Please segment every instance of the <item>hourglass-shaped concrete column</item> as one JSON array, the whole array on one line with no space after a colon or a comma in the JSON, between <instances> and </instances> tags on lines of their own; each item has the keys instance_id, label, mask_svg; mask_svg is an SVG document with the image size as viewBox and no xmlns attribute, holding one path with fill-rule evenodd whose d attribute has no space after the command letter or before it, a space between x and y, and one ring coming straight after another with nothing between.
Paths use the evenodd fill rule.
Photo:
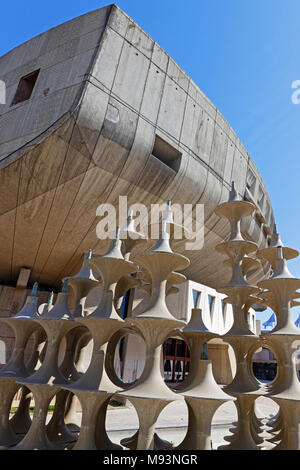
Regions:
<instances>
[{"instance_id":1,"label":"hourglass-shaped concrete column","mask_svg":"<svg viewBox=\"0 0 300 470\"><path fill-rule=\"evenodd\" d=\"M102 296L99 304L93 312L88 316L84 318L77 319L78 323L86 325L90 332L93 339L93 351L90 364L85 374L78 380L68 387L64 387L76 394L81 401L82 407L82 422L78 443L74 446L74 450L87 448L90 449L97 448L102 445L105 449L108 441L105 430L103 428L103 441L101 445L101 438L95 436L98 416L101 407L109 400L116 390L116 386L111 382L105 371L105 355L107 343L111 336L123 326L124 322L116 312L113 301L115 292L116 285L120 278L127 274L132 273L137 271L137 266L133 263L124 259L121 250L121 242L118 231L116 239L112 241L108 252L102 256L97 256L89 261L88 266L93 268L99 272L103 283Z\"/></svg>"},{"instance_id":2,"label":"hourglass-shaped concrete column","mask_svg":"<svg viewBox=\"0 0 300 470\"><path fill-rule=\"evenodd\" d=\"M155 425L159 415L166 405L172 402L174 398L169 399L166 397L156 398L152 398L148 397L147 399L138 397L131 397L130 400L134 406L138 416L139 420L139 427L137 443L136 448L138 450L155 450L154 434L155 436Z\"/></svg>"},{"instance_id":3,"label":"hourglass-shaped concrete column","mask_svg":"<svg viewBox=\"0 0 300 470\"><path fill-rule=\"evenodd\" d=\"M174 272L172 272L168 277L166 287L166 296L170 295L170 294L178 292L178 288L173 287L186 282L186 276L180 273ZM140 287L138 287L139 290L143 290L144 291L150 296L151 296L152 286L152 279L150 273L147 271L140 271L138 274L138 278L143 282Z\"/></svg>"},{"instance_id":4,"label":"hourglass-shaped concrete column","mask_svg":"<svg viewBox=\"0 0 300 470\"><path fill-rule=\"evenodd\" d=\"M226 450L233 450L237 449L250 450L259 450L253 438L252 432L252 419L251 414L255 399L261 394L261 390L259 384L254 378L250 372L249 368L250 364L249 352L257 342L257 338L252 336L229 336L225 335L224 340L228 342L234 349L236 360L236 373L234 379L228 386L224 387L224 391L236 398L235 404L237 408L238 416L238 423L236 431L232 438L231 443L227 446L220 446L219 449Z\"/></svg>"},{"instance_id":5,"label":"hourglass-shaped concrete column","mask_svg":"<svg viewBox=\"0 0 300 470\"><path fill-rule=\"evenodd\" d=\"M92 250L88 250L90 251L84 255L82 266L79 272L75 275L69 278L69 285L72 289L74 293L74 308L72 312L73 317L75 318L84 316L84 311L86 299L88 294L92 289L97 287L101 287L101 282L98 281L94 276L91 268L87 266L88 261L90 261L92 257Z\"/></svg>"},{"instance_id":6,"label":"hourglass-shaped concrete column","mask_svg":"<svg viewBox=\"0 0 300 470\"><path fill-rule=\"evenodd\" d=\"M26 434L30 427L32 422L29 411L30 407L31 400L33 395L27 387L23 386L21 389L21 395L18 407L12 418L10 420L10 424L16 434ZM38 366L39 359L40 353L39 349L40 345L44 343L46 335L43 329L37 326L32 335L33 339L32 352L30 357L25 364L27 372L27 376L31 374L36 366Z\"/></svg>"},{"instance_id":7,"label":"hourglass-shaped concrete column","mask_svg":"<svg viewBox=\"0 0 300 470\"><path fill-rule=\"evenodd\" d=\"M4 449L15 444L19 441L21 437L15 434L11 425L10 426L9 418L12 402L14 397L20 386L16 383L15 379L7 378L2 377L0 381L0 414L1 418L0 427L0 449Z\"/></svg>"},{"instance_id":8,"label":"hourglass-shaped concrete column","mask_svg":"<svg viewBox=\"0 0 300 470\"><path fill-rule=\"evenodd\" d=\"M183 397L174 393L164 382L161 372L161 361L162 345L168 335L175 327L181 324L175 320L165 320L161 318L141 318L137 317L129 320L141 333L146 343L146 358L144 370L139 380L125 391L118 393L118 395L128 397L134 406L138 414L140 426L138 437L137 450L144 449L154 449L154 433L156 420L163 408L169 403L175 400L183 399Z\"/></svg>"},{"instance_id":9,"label":"hourglass-shaped concrete column","mask_svg":"<svg viewBox=\"0 0 300 470\"><path fill-rule=\"evenodd\" d=\"M24 305L20 311L12 317L2 319L11 326L15 334L15 342L12 354L9 361L0 371L0 415L2 418L0 421L0 446L4 448L15 444L20 440L20 436L16 435L9 420L11 405L15 394L20 387L20 385L16 383L16 379L29 375L24 360L24 351L29 337L38 326L31 320L37 317L37 282L33 288L31 294L27 297Z\"/></svg>"},{"instance_id":10,"label":"hourglass-shaped concrete column","mask_svg":"<svg viewBox=\"0 0 300 470\"><path fill-rule=\"evenodd\" d=\"M40 368L30 376L24 379L19 380L18 382L28 387L33 393L35 404L35 411L33 417L32 424L27 434L15 449L52 449L57 447L49 441L46 431L46 421L49 403L52 399L60 390L60 385L66 383L67 381L61 372L58 365L58 358L59 348L62 338L75 326L68 308L67 280L65 281L62 292L58 294L56 302L54 306L50 311L45 313L34 321L38 322L44 329L47 335L47 347L44 360Z\"/></svg>"},{"instance_id":11,"label":"hourglass-shaped concrete column","mask_svg":"<svg viewBox=\"0 0 300 470\"><path fill-rule=\"evenodd\" d=\"M300 450L299 429L298 431L300 421L299 410L300 385L294 361L293 354L299 347L300 339L299 335L282 335L278 334L265 334L276 356L278 366L277 375L270 388L270 392L267 395L279 405L284 424L282 427L282 432L271 441L276 442L280 438L282 439L280 444L275 449Z\"/></svg>"},{"instance_id":12,"label":"hourglass-shaped concrete column","mask_svg":"<svg viewBox=\"0 0 300 470\"><path fill-rule=\"evenodd\" d=\"M244 257L256 251L257 247L256 243L244 239L240 231L241 218L251 215L255 209L255 205L250 202L238 200L234 185L232 182L232 189L230 195L229 201L219 205L215 211L216 215L229 221L231 229L229 240L216 246L216 250L223 255L227 255L229 259L225 263L230 265L232 269L232 275L228 284L217 291L227 295L226 301L232 304L234 322L228 334L229 336L246 335L251 335L253 334L249 328L244 310L243 308L249 296L259 292L258 287L249 285L245 277L250 268L249 264L251 261L247 258L245 261Z\"/></svg>"},{"instance_id":13,"label":"hourglass-shaped concrete column","mask_svg":"<svg viewBox=\"0 0 300 470\"><path fill-rule=\"evenodd\" d=\"M267 427L263 424L263 420L259 419L256 415L255 410L255 402L254 402L250 417L251 421L251 431L254 442L262 449L267 449L267 448L271 449L275 445L268 443L268 439L272 437L272 434L268 432Z\"/></svg>"},{"instance_id":14,"label":"hourglass-shaped concrete column","mask_svg":"<svg viewBox=\"0 0 300 470\"><path fill-rule=\"evenodd\" d=\"M215 209L215 214L222 218L225 218L229 221L231 230L230 231L230 235L229 242L234 241L245 241L241 233L241 228L240 223L242 218L251 215L256 209L255 205L251 202L243 200L239 200L235 188L233 180L232 185L228 201L221 204Z\"/></svg>"},{"instance_id":15,"label":"hourglass-shaped concrete column","mask_svg":"<svg viewBox=\"0 0 300 470\"><path fill-rule=\"evenodd\" d=\"M35 407L31 426L28 432L22 440L15 446L10 449L13 450L57 450L60 448L53 444L48 438L46 430L46 422L49 405L52 399L59 390L58 386L50 386L43 384L30 384L30 389L34 395Z\"/></svg>"},{"instance_id":16,"label":"hourglass-shaped concrete column","mask_svg":"<svg viewBox=\"0 0 300 470\"><path fill-rule=\"evenodd\" d=\"M57 296L56 302L53 308L47 313L34 320L36 322L44 329L47 335L47 346L45 358L40 368L30 376L19 382L25 385L30 384L46 384L50 385L55 384L62 384L67 382L59 368L58 363L58 356L60 343L62 339L70 330L76 326L70 313L68 307L67 281L65 281L63 289Z\"/></svg>"},{"instance_id":17,"label":"hourglass-shaped concrete column","mask_svg":"<svg viewBox=\"0 0 300 470\"><path fill-rule=\"evenodd\" d=\"M188 430L185 438L177 449L184 450L211 450L211 422L214 414L218 407L227 401L235 399L228 395L216 384L213 374L211 361L198 359L197 364L197 373L193 380L183 394L188 407Z\"/></svg>"},{"instance_id":18,"label":"hourglass-shaped concrete column","mask_svg":"<svg viewBox=\"0 0 300 470\"><path fill-rule=\"evenodd\" d=\"M256 251L257 247L256 243L244 239L241 232L241 219L251 215L255 209L255 205L248 201L238 200L233 182L229 200L216 208L215 213L220 217L225 218L229 221L231 229L229 240L220 244L215 248L219 252L229 257L225 264L230 264L233 272L229 283L217 291L227 295L226 302L232 304L234 323L223 339L233 347L236 358L236 374L231 384L224 388L225 392L235 397L238 414L238 425L229 445L218 447L222 449L258 449L251 433L251 410L255 400L260 392L260 387L250 371L249 350L254 347L258 339L250 329L247 323L247 315L249 309L260 289L255 286L249 285L245 278L249 271L255 268L254 263L248 255Z\"/></svg>"},{"instance_id":19,"label":"hourglass-shaped concrete column","mask_svg":"<svg viewBox=\"0 0 300 470\"><path fill-rule=\"evenodd\" d=\"M99 414L105 406L105 410L113 394L111 394L104 392L100 392L82 391L76 390L76 394L80 401L82 409L82 419L79 437L78 440L72 450L96 450L102 449L101 445L101 441L97 440L96 434Z\"/></svg>"},{"instance_id":20,"label":"hourglass-shaped concrete column","mask_svg":"<svg viewBox=\"0 0 300 470\"><path fill-rule=\"evenodd\" d=\"M274 450L300 450L300 432L299 428L300 416L300 401L297 399L288 399L282 396L283 397L272 397L280 407L284 416L284 423L285 421L284 431L280 436L282 439L280 443L274 447Z\"/></svg>"},{"instance_id":21,"label":"hourglass-shaped concrete column","mask_svg":"<svg viewBox=\"0 0 300 470\"><path fill-rule=\"evenodd\" d=\"M298 430L300 419L299 415L300 391L300 387L295 365L293 361L293 355L300 345L300 340L299 329L295 326L291 316L290 310L292 305L295 305L295 299L300 295L297 291L300 287L300 280L293 277L287 267L285 256L291 259L295 257L298 253L294 250L283 247L281 243L279 246L263 250L259 252L260 257L270 262L274 271L272 276L268 279L259 283L259 286L266 290L259 295L264 299L264 304L268 305L275 312L277 319L277 324L271 332L265 333L262 336L266 344L270 344L277 358L277 374L275 379L269 388L268 396L274 400L280 407L284 424L280 436L275 436L282 439L275 449L287 449L292 450L299 449L299 439Z\"/></svg>"},{"instance_id":22,"label":"hourglass-shaped concrete column","mask_svg":"<svg viewBox=\"0 0 300 470\"><path fill-rule=\"evenodd\" d=\"M77 440L77 435L71 432L67 426L64 419L66 404L67 399L70 392L66 390L61 390L56 394L54 410L51 418L49 422L46 427L46 431L49 439L53 442L58 445L69 442L73 442Z\"/></svg>"},{"instance_id":23,"label":"hourglass-shaped concrete column","mask_svg":"<svg viewBox=\"0 0 300 470\"><path fill-rule=\"evenodd\" d=\"M82 330L80 327L73 330L79 334L74 351L72 370L72 380L77 380L84 374L86 369L85 362L87 350L88 345L91 340L91 333L86 329ZM64 421L68 428L72 432L78 432L80 429L80 419L77 412L77 408L78 398L71 392L69 392L66 400Z\"/></svg>"},{"instance_id":24,"label":"hourglass-shaped concrete column","mask_svg":"<svg viewBox=\"0 0 300 470\"><path fill-rule=\"evenodd\" d=\"M174 318L169 311L165 302L167 279L173 271L187 267L189 263L188 259L182 255L172 252L169 242L170 237L163 225L159 240L152 249L138 254L132 258L136 263L148 270L151 276L152 284L151 299L145 311L137 316L127 319L126 323L140 332L146 342L146 358L144 371L136 384L119 394L128 397L135 407L139 418L140 426L138 437L137 449L154 449L154 437L155 423L162 409L170 402L177 399L183 399L183 397L172 392L165 383L161 373L161 361L162 345L167 337L174 329L184 325L184 323Z\"/></svg>"},{"instance_id":25,"label":"hourglass-shaped concrete column","mask_svg":"<svg viewBox=\"0 0 300 470\"><path fill-rule=\"evenodd\" d=\"M28 340L32 333L39 328L37 324L31 320L38 318L37 307L37 282L32 290L31 295L27 296L25 303L21 310L17 314L12 317L1 319L13 329L15 336L15 341L13 351L10 359L6 365L0 370L0 378L2 376L15 378L22 377L26 377L28 374L25 364L24 357L24 351Z\"/></svg>"},{"instance_id":26,"label":"hourglass-shaped concrete column","mask_svg":"<svg viewBox=\"0 0 300 470\"><path fill-rule=\"evenodd\" d=\"M111 392L115 388L106 375L104 366L105 352L105 344L114 333L124 325L124 322L118 314L115 309L113 301L116 285L119 279L126 274L136 272L138 267L133 263L124 259L120 249L121 243L118 236L113 240L108 251L105 255L96 257L89 261L89 265L99 271L103 282L102 296L99 304L88 317L75 319L80 323L84 324L89 330L93 339L93 351L91 361L87 371L80 379L73 384L71 390L105 391L107 386Z\"/></svg>"},{"instance_id":27,"label":"hourglass-shaped concrete column","mask_svg":"<svg viewBox=\"0 0 300 470\"><path fill-rule=\"evenodd\" d=\"M240 394L236 396L236 400L235 404L237 409L238 415L238 424L237 429L231 440L230 444L225 446L219 446L217 450L260 450L253 439L251 431L251 410L253 406L256 396L248 394Z\"/></svg>"},{"instance_id":28,"label":"hourglass-shaped concrete column","mask_svg":"<svg viewBox=\"0 0 300 470\"><path fill-rule=\"evenodd\" d=\"M15 419L15 427L9 420L9 418L11 403L15 394L20 387L16 382L16 379L28 376L28 372L24 362L24 352L28 339L36 327L30 320L18 320L13 317L9 323L15 332L15 345L10 360L0 371L0 393L1 411L0 415L4 418L0 420L0 446L13 445L20 439L14 436L14 432L13 429L18 430L17 419L25 420L27 416L26 411L29 407L30 399L25 401L24 394L21 395L21 406L18 415Z\"/></svg>"},{"instance_id":29,"label":"hourglass-shaped concrete column","mask_svg":"<svg viewBox=\"0 0 300 470\"><path fill-rule=\"evenodd\" d=\"M189 261L186 257L171 250L170 243L170 238L165 227L162 227L159 239L154 247L150 250L138 254L133 257L135 263L149 271L151 277L152 285L151 301L143 313L139 314L137 318L160 318L174 320L167 307L165 298L168 279L173 271L184 269L189 265Z\"/></svg>"},{"instance_id":30,"label":"hourglass-shaped concrete column","mask_svg":"<svg viewBox=\"0 0 300 470\"><path fill-rule=\"evenodd\" d=\"M277 319L277 324L271 332L273 334L286 334L299 335L299 330L295 325L291 317L290 309L292 300L299 295L295 291L300 288L300 279L294 278L287 268L286 260L283 256L283 247L277 247L277 257L271 261L274 267L274 273L269 279L259 282L258 286L266 290L259 295L265 300L265 304L269 306L275 312ZM268 248L263 252L265 253L260 252L260 256L268 260Z\"/></svg>"},{"instance_id":31,"label":"hourglass-shaped concrete column","mask_svg":"<svg viewBox=\"0 0 300 470\"><path fill-rule=\"evenodd\" d=\"M10 419L10 423L13 429L16 434L26 434L30 427L32 422L29 410L30 410L30 405L33 395L27 387L23 386L21 389L21 395L18 407L12 418ZM31 355L28 360L25 364L27 372L26 376L31 375L34 371L34 370L39 368L41 364L40 359L42 349L45 345L46 334L42 327L37 326L32 335L33 338L32 351Z\"/></svg>"},{"instance_id":32,"label":"hourglass-shaped concrete column","mask_svg":"<svg viewBox=\"0 0 300 470\"><path fill-rule=\"evenodd\" d=\"M70 392L66 390L61 390L56 396L55 405L52 417L47 426L47 434L50 440L56 443L62 443L73 442L77 440L77 435L71 432L71 430L66 426L65 415L66 406ZM79 326L69 331L66 335L66 346L64 358L62 363L60 366L60 371L66 379L73 381L81 377L75 367L75 362L76 346L81 337L86 334L86 328Z\"/></svg>"}]
</instances>

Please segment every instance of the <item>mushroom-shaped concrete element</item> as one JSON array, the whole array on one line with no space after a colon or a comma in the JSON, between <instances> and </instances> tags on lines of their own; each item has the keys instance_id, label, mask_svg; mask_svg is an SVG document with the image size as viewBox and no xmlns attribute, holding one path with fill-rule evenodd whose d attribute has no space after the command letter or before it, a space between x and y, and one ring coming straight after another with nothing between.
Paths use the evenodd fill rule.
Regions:
<instances>
[{"instance_id":1,"label":"mushroom-shaped concrete element","mask_svg":"<svg viewBox=\"0 0 300 470\"><path fill-rule=\"evenodd\" d=\"M105 370L105 360L106 344L112 335L122 327L124 323L114 307L115 288L119 280L126 275L137 271L138 267L131 261L124 259L121 250L121 241L119 237L119 230L117 230L115 239L111 243L107 253L102 256L95 256L86 264L100 273L103 285L101 298L99 304L91 314L83 318L77 318L76 322L85 325L90 332L93 339L93 351L91 361L87 371L80 379L65 388L76 394L82 403L82 423L80 436L73 450L107 448L108 438L103 427L104 434L101 439L97 437L97 423L103 422L108 402L117 388L108 377Z\"/></svg>"},{"instance_id":2,"label":"mushroom-shaped concrete element","mask_svg":"<svg viewBox=\"0 0 300 470\"><path fill-rule=\"evenodd\" d=\"M147 230L148 232L149 246L153 246L153 240L157 240L160 236L160 230L162 226L164 229L169 235L169 239L171 243L178 241L184 241L192 240L197 235L190 229L193 221L192 214L185 213L185 226L182 225L182 210L181 206L178 208L176 204L172 206L171 200L168 200L163 211L162 210L161 220L159 220L160 213L153 211L152 216L152 221L156 216L157 220L147 226ZM162 207L157 206L160 211ZM177 210L179 209L178 216L177 215Z\"/></svg>"},{"instance_id":3,"label":"mushroom-shaped concrete element","mask_svg":"<svg viewBox=\"0 0 300 470\"><path fill-rule=\"evenodd\" d=\"M144 371L137 383L120 394L129 398L135 407L139 417L140 427L138 437L137 449L153 449L154 439L155 423L161 410L170 402L177 399L184 399L179 395L174 393L165 383L161 375L160 366L162 345L170 332L185 325L183 321L176 320L168 310L165 299L168 278L172 272L178 269L183 269L189 265L189 261L186 257L172 251L169 243L170 237L164 224L162 225L159 239L152 249L137 254L132 258L136 263L150 272L152 283L151 299L144 312L126 320L129 326L138 330L146 342L146 361Z\"/></svg>"},{"instance_id":4,"label":"mushroom-shaped concrete element","mask_svg":"<svg viewBox=\"0 0 300 470\"><path fill-rule=\"evenodd\" d=\"M77 274L69 278L69 285L72 289L74 293L74 308L72 314L74 318L84 316L84 311L86 299L88 294L92 289L97 287L101 287L101 283L94 277L92 269L86 264L90 261L92 257L92 250L88 250L90 251L84 255L83 263L80 270Z\"/></svg>"},{"instance_id":5,"label":"mushroom-shaped concrete element","mask_svg":"<svg viewBox=\"0 0 300 470\"><path fill-rule=\"evenodd\" d=\"M290 313L291 304L298 295L297 291L300 287L300 279L294 278L288 269L286 259L283 257L284 249L282 246L275 248L277 255L276 259L272 259L272 263L274 267L274 273L269 279L259 282L258 286L265 290L259 296L264 299L265 304L269 306L275 312L277 319L277 324L272 332L274 334L291 334L298 335L299 330L295 325L291 317L291 311ZM270 258L267 249L260 255L265 257L265 259ZM268 250L273 251L273 247Z\"/></svg>"},{"instance_id":6,"label":"mushroom-shaped concrete element","mask_svg":"<svg viewBox=\"0 0 300 470\"><path fill-rule=\"evenodd\" d=\"M137 231L135 227L135 220L133 217L133 212L134 211L130 210L126 221L123 227L121 228L119 236L122 241L121 250L125 260L128 260L131 252L135 246L146 240L145 235Z\"/></svg>"},{"instance_id":7,"label":"mushroom-shaped concrete element","mask_svg":"<svg viewBox=\"0 0 300 470\"><path fill-rule=\"evenodd\" d=\"M5 448L14 445L20 440L20 436L16 435L9 421L10 411L13 398L20 386L15 380L19 378L26 377L28 373L25 363L24 356L25 347L30 336L38 327L32 320L38 317L37 308L37 294L38 284L35 282L31 294L26 299L25 303L21 310L15 316L0 319L9 325L13 329L15 336L15 341L13 350L10 358L6 365L0 371L0 413L2 418L0 424L0 448Z\"/></svg>"},{"instance_id":8,"label":"mushroom-shaped concrete element","mask_svg":"<svg viewBox=\"0 0 300 470\"><path fill-rule=\"evenodd\" d=\"M214 378L212 370L212 365L211 361L198 359L196 362L197 366L197 372L187 389L183 393L188 409L188 429L185 440L176 448L182 450L211 450L211 422L214 414L218 407L227 401L234 400L231 396L225 393L217 384Z\"/></svg>"},{"instance_id":9,"label":"mushroom-shaped concrete element","mask_svg":"<svg viewBox=\"0 0 300 470\"><path fill-rule=\"evenodd\" d=\"M257 248L256 243L244 239L241 233L240 228L241 218L252 214L255 209L255 205L247 201L238 200L234 185L232 182L232 188L228 202L223 203L216 208L215 213L219 216L228 220L231 227L231 233L228 241L220 243L216 246L216 250L220 253L228 256L232 271L231 279L227 285L217 290L227 295L226 301L232 304L234 321L230 330L226 335L253 335L247 323L246 316L243 307L249 298L260 291L256 286L249 285L245 278L247 271L254 263L248 259L244 260L245 255L255 252Z\"/></svg>"},{"instance_id":10,"label":"mushroom-shaped concrete element","mask_svg":"<svg viewBox=\"0 0 300 470\"><path fill-rule=\"evenodd\" d=\"M59 448L49 440L46 430L46 422L49 405L52 399L60 390L60 385L67 382L67 380L59 369L58 362L59 347L62 339L70 330L76 326L68 308L68 281L66 280L61 291L57 296L55 304L51 310L33 320L43 327L47 335L47 346L45 358L40 368L27 378L19 380L22 385L26 385L32 392L35 400L35 409L31 426L28 432L22 441L13 448L17 450L38 449L38 450Z\"/></svg>"}]
</instances>

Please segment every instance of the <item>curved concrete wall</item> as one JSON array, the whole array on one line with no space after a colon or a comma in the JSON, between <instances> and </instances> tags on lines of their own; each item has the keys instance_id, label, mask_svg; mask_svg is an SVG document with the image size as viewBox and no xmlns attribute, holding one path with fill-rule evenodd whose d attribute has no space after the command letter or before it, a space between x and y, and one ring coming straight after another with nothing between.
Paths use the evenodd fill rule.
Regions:
<instances>
[{"instance_id":1,"label":"curved concrete wall","mask_svg":"<svg viewBox=\"0 0 300 470\"><path fill-rule=\"evenodd\" d=\"M47 284L58 283L60 279L76 270L83 252L91 248L99 252L104 244L96 238L95 229L98 221L95 216L97 206L104 202L117 203L120 195L128 195L128 204L143 202L148 205L170 199L175 203L203 203L205 211L205 244L203 250L184 253L193 261L186 273L191 279L213 287L223 284L230 273L222 264L222 258L214 249L229 233L229 225L214 214L215 207L228 198L231 181L235 181L236 188L243 198L246 193L258 206L257 215L245 219L242 228L246 236L258 242L260 247L266 246L274 224L271 202L262 180L251 158L229 125L211 102L165 52L122 11L113 6L82 16L28 42L26 47L30 50L30 44L40 51L48 33L52 39L52 48L62 59L66 39L70 30L76 37L77 48L73 59L65 60L60 67L64 74L55 74L55 67L43 75L45 55L37 53L31 70L42 68L31 100L7 109L0 119L11 119L8 134L1 133L2 168L0 172L0 188L6 185L6 197L0 208L0 233L6 242L0 252L2 279L15 279L21 266L32 267L31 279ZM179 168L171 168L153 155L156 135L182 154ZM50 106L46 125L42 119L43 113L56 93L62 93L64 106L59 109ZM78 61L78 44L90 34L91 46L83 55L83 62ZM20 122L34 119L37 124L33 134L26 134ZM9 67L18 48L2 58ZM19 79L29 68L25 63L14 81L14 91ZM40 96L49 83L53 84L47 96ZM182 252L185 246L179 242L176 248ZM78 81L75 85L67 78L72 76ZM260 270L255 277L261 277L264 273ZM25 108L28 114L25 120Z\"/></svg>"}]
</instances>

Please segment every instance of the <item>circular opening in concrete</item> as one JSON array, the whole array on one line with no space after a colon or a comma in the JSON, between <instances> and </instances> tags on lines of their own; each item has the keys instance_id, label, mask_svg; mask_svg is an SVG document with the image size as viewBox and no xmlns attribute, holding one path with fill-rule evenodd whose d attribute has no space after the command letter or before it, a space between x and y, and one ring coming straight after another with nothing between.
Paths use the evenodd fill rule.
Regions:
<instances>
[{"instance_id":1,"label":"circular opening in concrete","mask_svg":"<svg viewBox=\"0 0 300 470\"><path fill-rule=\"evenodd\" d=\"M212 449L216 450L219 446L228 445L231 441L233 436L236 429L238 416L236 407L233 401L228 401L219 406L214 415L211 424L211 431Z\"/></svg>"},{"instance_id":2,"label":"circular opening in concrete","mask_svg":"<svg viewBox=\"0 0 300 470\"><path fill-rule=\"evenodd\" d=\"M105 429L107 437L112 444L110 444L110 449L112 449L116 446L121 446L121 449L134 450L136 449L139 426L139 421L137 413L132 403L127 399L116 396L111 399L107 407L105 423ZM118 451L118 447L114 448Z\"/></svg>"},{"instance_id":3,"label":"circular opening in concrete","mask_svg":"<svg viewBox=\"0 0 300 470\"><path fill-rule=\"evenodd\" d=\"M253 353L252 358L252 372L255 377L259 382L264 384L268 384L274 381L277 375L277 359L273 351L266 347L260 347Z\"/></svg>"},{"instance_id":4,"label":"circular opening in concrete","mask_svg":"<svg viewBox=\"0 0 300 470\"><path fill-rule=\"evenodd\" d=\"M123 383L130 384L139 379L143 372L145 364L146 350L145 342L139 334L124 332L124 334L115 340L114 346L115 344L113 364L114 371L118 379ZM106 371L109 371L108 367Z\"/></svg>"},{"instance_id":5,"label":"circular opening in concrete","mask_svg":"<svg viewBox=\"0 0 300 470\"><path fill-rule=\"evenodd\" d=\"M187 433L188 419L188 409L185 400L176 400L170 403L163 409L158 418L155 426L155 430L156 436L155 435L156 449L161 450L176 447L183 441Z\"/></svg>"}]
</instances>

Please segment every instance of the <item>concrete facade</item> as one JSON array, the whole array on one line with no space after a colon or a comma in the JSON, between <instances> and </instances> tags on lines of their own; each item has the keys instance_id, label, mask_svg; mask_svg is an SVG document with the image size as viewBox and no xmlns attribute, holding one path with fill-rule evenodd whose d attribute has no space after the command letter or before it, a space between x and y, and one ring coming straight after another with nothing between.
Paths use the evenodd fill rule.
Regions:
<instances>
[{"instance_id":1,"label":"concrete facade","mask_svg":"<svg viewBox=\"0 0 300 470\"><path fill-rule=\"evenodd\" d=\"M274 219L271 202L264 184L251 158L227 122L212 103L170 57L132 20L116 6L109 6L82 16L50 30L23 44L0 58L0 78L7 83L7 104L0 107L0 187L3 192L0 201L0 235L3 242L0 248L0 279L5 283L15 283L21 268L30 268L30 285L35 281L50 288L58 286L62 278L77 271L83 254L92 248L96 254L103 252L103 242L97 238L95 230L98 220L96 210L99 204L107 202L117 205L120 195L128 195L128 203L162 203L169 199L174 203L204 204L205 239L203 250L186 252L180 241L175 248L191 259L191 266L185 272L188 278L214 288L224 284L230 275L230 269L222 264L223 257L215 251L215 246L228 236L230 226L214 214L215 207L227 199L232 179L240 196L252 199L257 205L255 216L246 218L242 228L248 239L257 240L260 248L268 246L269 235L274 231ZM35 70L40 71L30 99L11 106L20 79ZM180 155L175 168L153 155L156 141L160 138ZM251 278L254 282L267 274L266 262Z\"/></svg>"}]
</instances>

